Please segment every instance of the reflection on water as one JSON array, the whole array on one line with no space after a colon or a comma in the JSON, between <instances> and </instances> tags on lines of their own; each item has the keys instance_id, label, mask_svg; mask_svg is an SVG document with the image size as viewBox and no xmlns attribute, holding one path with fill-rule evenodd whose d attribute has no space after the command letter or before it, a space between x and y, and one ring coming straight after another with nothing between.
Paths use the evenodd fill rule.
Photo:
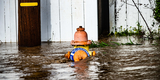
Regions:
<instances>
[{"instance_id":1,"label":"reflection on water","mask_svg":"<svg viewBox=\"0 0 160 80\"><path fill-rule=\"evenodd\" d=\"M150 80L159 80L160 78L160 46L155 46L151 44L159 41L146 41L142 39L138 40L139 39L132 39L132 36L131 39L135 43L141 43L144 45L124 45L113 47L97 48L93 48L90 50L95 50L98 54L94 57L87 58L79 62L73 62L65 58L64 59L64 54L73 49L73 45L72 47L69 42L57 43L44 43L43 42L41 46L26 48L27 47L19 47L18 48L17 43L4 43L0 45L0 80L31 80L29 79L36 80L55 80L59 79L66 80L64 79L71 80L91 80L89 79L95 80L99 79L110 80L145 80L143 79ZM126 38L121 37L119 38L113 38L110 40L124 43L129 42L128 37Z\"/></svg>"}]
</instances>

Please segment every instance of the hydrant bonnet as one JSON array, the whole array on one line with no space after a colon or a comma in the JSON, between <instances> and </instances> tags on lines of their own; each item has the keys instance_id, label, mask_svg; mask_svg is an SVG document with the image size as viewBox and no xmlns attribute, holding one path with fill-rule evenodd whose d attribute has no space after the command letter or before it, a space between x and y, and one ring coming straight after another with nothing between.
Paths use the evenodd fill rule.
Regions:
<instances>
[{"instance_id":1,"label":"hydrant bonnet","mask_svg":"<svg viewBox=\"0 0 160 80\"><path fill-rule=\"evenodd\" d=\"M90 45L92 43L90 42L92 41L88 40L88 36L86 32L84 30L86 29L81 27L83 26L79 26L79 28L77 28L77 30L74 35L74 40L71 41L71 44L74 45Z\"/></svg>"}]
</instances>

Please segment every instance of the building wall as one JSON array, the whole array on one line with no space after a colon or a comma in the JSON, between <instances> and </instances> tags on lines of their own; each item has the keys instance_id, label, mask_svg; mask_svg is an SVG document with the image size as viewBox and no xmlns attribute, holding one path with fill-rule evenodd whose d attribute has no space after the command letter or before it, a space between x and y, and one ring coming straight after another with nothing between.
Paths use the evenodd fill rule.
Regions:
<instances>
[{"instance_id":1,"label":"building wall","mask_svg":"<svg viewBox=\"0 0 160 80\"><path fill-rule=\"evenodd\" d=\"M74 34L78 26L83 26L88 34L88 39L96 41L98 40L98 15L97 0L41 0L41 40L44 41L70 41L74 38ZM144 31L148 32L146 25L143 20L138 11L131 0L109 0L109 16L110 22L109 20L110 26L110 32L115 31L116 28L118 32L119 30L120 32L120 26L122 26L122 30L129 28L128 29L128 30L132 30L132 28L137 28L137 22L139 22L142 27ZM18 40L18 0L0 0L0 40L3 42L17 42ZM134 0L136 3L152 31L158 31L158 26L160 25L154 18L152 9L154 8L154 1L156 0ZM153 27L153 23L155 23L154 25Z\"/></svg>"},{"instance_id":2,"label":"building wall","mask_svg":"<svg viewBox=\"0 0 160 80\"><path fill-rule=\"evenodd\" d=\"M74 34L76 30L79 26L81 26L85 27L85 30L88 34L88 39L96 41L98 40L98 32L97 6L97 0L41 0L41 40L44 41L70 41L74 38ZM0 18L0 40L3 42L18 42L18 0L0 0L0 13L1 11Z\"/></svg>"},{"instance_id":3,"label":"building wall","mask_svg":"<svg viewBox=\"0 0 160 80\"><path fill-rule=\"evenodd\" d=\"M79 26L85 27L85 30L88 34L88 39L97 41L98 39L98 27L97 8L97 0L55 0L51 0L51 18L51 28L52 26L51 33L51 40L54 41L70 41L74 38L74 34L76 30Z\"/></svg>"},{"instance_id":4,"label":"building wall","mask_svg":"<svg viewBox=\"0 0 160 80\"><path fill-rule=\"evenodd\" d=\"M109 18L110 28L110 32L113 32L111 31L115 32L115 26L116 24L115 21L116 23L115 18L115 8L116 2L115 1L117 0L109 0Z\"/></svg>"},{"instance_id":5,"label":"building wall","mask_svg":"<svg viewBox=\"0 0 160 80\"><path fill-rule=\"evenodd\" d=\"M128 30L133 30L133 28L138 28L137 25L138 21L142 27L142 31L143 30L147 33L149 32L144 21L140 15L137 9L132 1L133 0L110 0L110 27L111 31L115 32L115 27L119 33L119 31L121 31L120 25L121 27L122 25L122 32L123 30L128 28ZM156 31L156 32L158 31L158 27L160 24L155 20L153 14L153 10L155 5L154 1L156 0L134 0L141 12L149 26L152 31ZM155 24L153 27L154 22Z\"/></svg>"},{"instance_id":6,"label":"building wall","mask_svg":"<svg viewBox=\"0 0 160 80\"><path fill-rule=\"evenodd\" d=\"M0 40L3 42L18 42L18 0L0 0L0 13L1 11L0 18ZM40 3L41 7L41 39L42 41L46 41L50 39L51 37L50 38L51 34L50 34L51 32L51 28L50 23L51 25L50 21L51 23L50 19L51 21L50 16L50 0L41 0L41 5Z\"/></svg>"},{"instance_id":7,"label":"building wall","mask_svg":"<svg viewBox=\"0 0 160 80\"><path fill-rule=\"evenodd\" d=\"M16 7L15 4L16 6L16 1L14 0L0 0L0 40L3 42L16 42L17 40L17 17L16 13L17 13Z\"/></svg>"}]
</instances>

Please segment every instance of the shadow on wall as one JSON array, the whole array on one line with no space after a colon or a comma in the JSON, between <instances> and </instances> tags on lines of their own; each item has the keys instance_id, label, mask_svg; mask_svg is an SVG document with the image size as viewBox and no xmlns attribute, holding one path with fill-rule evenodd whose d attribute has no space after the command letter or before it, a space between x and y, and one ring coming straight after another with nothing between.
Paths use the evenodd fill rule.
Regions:
<instances>
[{"instance_id":1,"label":"shadow on wall","mask_svg":"<svg viewBox=\"0 0 160 80\"><path fill-rule=\"evenodd\" d=\"M49 41L51 38L51 20L50 7L50 0L40 0L41 2L40 6L41 4L41 41Z\"/></svg>"}]
</instances>

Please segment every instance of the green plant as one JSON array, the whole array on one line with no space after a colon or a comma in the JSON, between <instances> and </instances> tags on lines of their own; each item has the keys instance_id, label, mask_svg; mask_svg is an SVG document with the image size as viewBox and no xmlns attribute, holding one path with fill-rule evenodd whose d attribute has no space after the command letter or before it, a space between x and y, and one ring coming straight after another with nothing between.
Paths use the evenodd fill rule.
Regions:
<instances>
[{"instance_id":1,"label":"green plant","mask_svg":"<svg viewBox=\"0 0 160 80\"><path fill-rule=\"evenodd\" d=\"M120 26L120 32L116 32L116 35L121 36L127 36L128 34L128 29L125 29L125 27L123 32L122 30L122 26Z\"/></svg>"},{"instance_id":2,"label":"green plant","mask_svg":"<svg viewBox=\"0 0 160 80\"><path fill-rule=\"evenodd\" d=\"M110 34L110 35L114 35L113 30Z\"/></svg>"},{"instance_id":3,"label":"green plant","mask_svg":"<svg viewBox=\"0 0 160 80\"><path fill-rule=\"evenodd\" d=\"M101 52L104 54L106 54L106 52Z\"/></svg>"},{"instance_id":4,"label":"green plant","mask_svg":"<svg viewBox=\"0 0 160 80\"><path fill-rule=\"evenodd\" d=\"M121 45L121 44L117 42L114 42L110 41L113 43L119 46Z\"/></svg>"},{"instance_id":5,"label":"green plant","mask_svg":"<svg viewBox=\"0 0 160 80\"><path fill-rule=\"evenodd\" d=\"M153 28L155 26L155 22L153 22L152 25Z\"/></svg>"},{"instance_id":6,"label":"green plant","mask_svg":"<svg viewBox=\"0 0 160 80\"><path fill-rule=\"evenodd\" d=\"M138 29L135 28L136 33L134 34L140 35L144 35L144 32L142 31L142 27L138 21L137 24Z\"/></svg>"},{"instance_id":7,"label":"green plant","mask_svg":"<svg viewBox=\"0 0 160 80\"><path fill-rule=\"evenodd\" d=\"M159 23L160 21L160 0L156 0L156 5L154 11L155 15L154 13L154 17Z\"/></svg>"},{"instance_id":8,"label":"green plant","mask_svg":"<svg viewBox=\"0 0 160 80\"><path fill-rule=\"evenodd\" d=\"M142 27L139 22L137 22L138 30L139 31L141 31L141 27Z\"/></svg>"},{"instance_id":9,"label":"green plant","mask_svg":"<svg viewBox=\"0 0 160 80\"><path fill-rule=\"evenodd\" d=\"M95 43L93 40L92 43L89 47L92 48L101 47L110 46L115 47L113 45L109 45L109 44L103 42L103 41ZM141 44L136 44L138 43L135 44L132 42L130 38L129 37L130 42L126 43L120 43L111 41L111 43L113 43L119 46L122 45L143 45Z\"/></svg>"},{"instance_id":10,"label":"green plant","mask_svg":"<svg viewBox=\"0 0 160 80\"><path fill-rule=\"evenodd\" d=\"M155 43L151 45L157 46L160 44L157 43Z\"/></svg>"},{"instance_id":11,"label":"green plant","mask_svg":"<svg viewBox=\"0 0 160 80\"><path fill-rule=\"evenodd\" d=\"M88 47L93 48L98 47L98 46L92 39L92 42L90 46Z\"/></svg>"},{"instance_id":12,"label":"green plant","mask_svg":"<svg viewBox=\"0 0 160 80\"><path fill-rule=\"evenodd\" d=\"M123 45L143 45L141 44L136 44L138 43L135 44L132 42L130 38L129 37L130 42L126 43L120 43Z\"/></svg>"},{"instance_id":13,"label":"green plant","mask_svg":"<svg viewBox=\"0 0 160 80\"><path fill-rule=\"evenodd\" d=\"M134 45L134 44L129 37L130 42L126 43L120 43L123 45Z\"/></svg>"},{"instance_id":14,"label":"green plant","mask_svg":"<svg viewBox=\"0 0 160 80\"><path fill-rule=\"evenodd\" d=\"M144 32L142 31L142 27L138 21L137 24L138 29L135 27L132 28L131 25L129 31L127 27L127 29L124 28L124 30L122 30L122 26L119 27L119 32L114 31L116 32L114 33L112 32L108 35L113 34L116 36L118 35L119 36L126 36L130 35L128 36L137 35L144 35ZM132 29L132 30L131 31L131 29Z\"/></svg>"},{"instance_id":15,"label":"green plant","mask_svg":"<svg viewBox=\"0 0 160 80\"><path fill-rule=\"evenodd\" d=\"M132 0L132 1L137 9L139 13L146 25L146 26L148 29L150 33L150 37L153 38L153 35L150 28L149 27L147 22L141 12L139 8L136 4L134 0Z\"/></svg>"},{"instance_id":16,"label":"green plant","mask_svg":"<svg viewBox=\"0 0 160 80\"><path fill-rule=\"evenodd\" d=\"M121 31L119 32L122 32L122 27L121 25L120 28Z\"/></svg>"},{"instance_id":17,"label":"green plant","mask_svg":"<svg viewBox=\"0 0 160 80\"><path fill-rule=\"evenodd\" d=\"M93 40L91 44L89 47L91 48L100 47L110 46L112 45L108 45L108 44L103 42L103 41L95 43Z\"/></svg>"}]
</instances>

